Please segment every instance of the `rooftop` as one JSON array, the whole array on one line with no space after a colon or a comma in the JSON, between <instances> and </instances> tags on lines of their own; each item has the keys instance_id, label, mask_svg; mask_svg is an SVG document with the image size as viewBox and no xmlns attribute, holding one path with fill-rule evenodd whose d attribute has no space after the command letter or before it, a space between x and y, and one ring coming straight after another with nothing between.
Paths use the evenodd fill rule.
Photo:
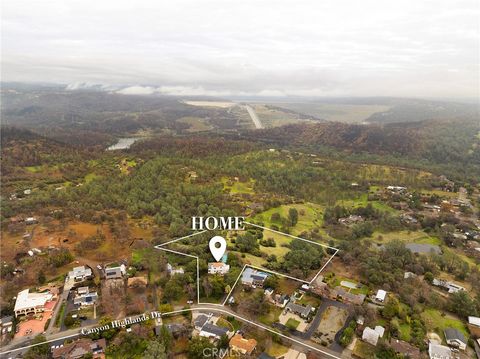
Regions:
<instances>
[{"instance_id":1,"label":"rooftop","mask_svg":"<svg viewBox=\"0 0 480 359\"><path fill-rule=\"evenodd\" d=\"M29 289L26 289L18 293L14 309L16 311L35 307L44 306L46 302L51 300L54 296L50 293L29 293Z\"/></svg>"},{"instance_id":2,"label":"rooftop","mask_svg":"<svg viewBox=\"0 0 480 359\"><path fill-rule=\"evenodd\" d=\"M230 342L230 346L234 346L240 349L244 350L248 353L251 353L255 348L258 342L254 339L246 339L240 334L236 334L231 338Z\"/></svg>"},{"instance_id":3,"label":"rooftop","mask_svg":"<svg viewBox=\"0 0 480 359\"><path fill-rule=\"evenodd\" d=\"M458 330L454 328L448 328L444 330L445 338L448 340L458 340L466 344L468 342L467 341L464 335Z\"/></svg>"}]
</instances>

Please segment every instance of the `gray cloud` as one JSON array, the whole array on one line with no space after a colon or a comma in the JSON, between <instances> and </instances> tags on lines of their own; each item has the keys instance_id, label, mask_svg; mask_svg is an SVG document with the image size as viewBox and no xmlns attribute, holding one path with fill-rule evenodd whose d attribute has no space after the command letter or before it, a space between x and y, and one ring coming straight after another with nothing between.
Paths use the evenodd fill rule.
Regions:
<instances>
[{"instance_id":1,"label":"gray cloud","mask_svg":"<svg viewBox=\"0 0 480 359\"><path fill-rule=\"evenodd\" d=\"M33 81L71 83L81 82L128 86L131 91L150 91L163 93L227 95L244 94L337 95L376 95L442 97L470 97L478 95L479 32L478 27L479 6L477 0L459 0L454 2L445 0L408 0L396 2L377 0L298 1L266 0L229 1L225 0L128 1L56 0L43 1L9 0L2 2L2 77L4 81Z\"/></svg>"}]
</instances>

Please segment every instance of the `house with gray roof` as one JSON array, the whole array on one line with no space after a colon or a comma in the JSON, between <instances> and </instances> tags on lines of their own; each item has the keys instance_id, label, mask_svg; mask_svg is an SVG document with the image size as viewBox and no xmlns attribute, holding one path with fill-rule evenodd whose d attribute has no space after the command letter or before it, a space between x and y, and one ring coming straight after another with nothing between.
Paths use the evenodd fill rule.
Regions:
<instances>
[{"instance_id":1,"label":"house with gray roof","mask_svg":"<svg viewBox=\"0 0 480 359\"><path fill-rule=\"evenodd\" d=\"M263 287L263 284L266 279L269 275L267 273L255 270L249 267L247 267L244 271L242 275L241 281L243 285L245 285L253 287Z\"/></svg>"},{"instance_id":2,"label":"house with gray roof","mask_svg":"<svg viewBox=\"0 0 480 359\"><path fill-rule=\"evenodd\" d=\"M195 329L199 330L199 332L208 321L210 317L207 316L203 314L200 314L199 317L198 315L194 321L194 325Z\"/></svg>"},{"instance_id":3,"label":"house with gray roof","mask_svg":"<svg viewBox=\"0 0 480 359\"><path fill-rule=\"evenodd\" d=\"M202 328L199 335L205 337L211 338L218 339L224 335L227 335L228 331L228 329L223 327L220 327L213 324L207 323L202 327Z\"/></svg>"},{"instance_id":4,"label":"house with gray roof","mask_svg":"<svg viewBox=\"0 0 480 359\"><path fill-rule=\"evenodd\" d=\"M285 308L286 310L296 314L305 319L309 317L309 316L312 312L314 308L310 305L305 306L301 305L291 302L289 302L286 306Z\"/></svg>"},{"instance_id":5,"label":"house with gray roof","mask_svg":"<svg viewBox=\"0 0 480 359\"><path fill-rule=\"evenodd\" d=\"M449 346L463 350L465 350L467 346L467 341L464 335L458 330L454 328L448 328L444 330L444 333L446 341Z\"/></svg>"}]
</instances>

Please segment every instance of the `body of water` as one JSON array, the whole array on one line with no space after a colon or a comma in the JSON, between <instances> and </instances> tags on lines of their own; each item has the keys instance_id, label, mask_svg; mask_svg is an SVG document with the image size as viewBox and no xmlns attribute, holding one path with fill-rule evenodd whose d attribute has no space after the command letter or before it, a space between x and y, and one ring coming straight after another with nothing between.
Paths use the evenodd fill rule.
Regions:
<instances>
[{"instance_id":1,"label":"body of water","mask_svg":"<svg viewBox=\"0 0 480 359\"><path fill-rule=\"evenodd\" d=\"M117 143L107 148L108 151L119 150L127 149L130 148L131 145L139 139L137 138L120 138Z\"/></svg>"}]
</instances>

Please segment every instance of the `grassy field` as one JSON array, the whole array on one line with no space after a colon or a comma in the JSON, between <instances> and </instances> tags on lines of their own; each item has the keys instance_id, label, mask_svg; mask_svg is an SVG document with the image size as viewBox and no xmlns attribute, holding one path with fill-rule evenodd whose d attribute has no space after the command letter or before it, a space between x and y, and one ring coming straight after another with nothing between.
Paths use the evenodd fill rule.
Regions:
<instances>
[{"instance_id":1,"label":"grassy field","mask_svg":"<svg viewBox=\"0 0 480 359\"><path fill-rule=\"evenodd\" d=\"M409 342L411 339L411 328L409 324L405 323L404 323L399 326L400 338L402 340Z\"/></svg>"},{"instance_id":2,"label":"grassy field","mask_svg":"<svg viewBox=\"0 0 480 359\"><path fill-rule=\"evenodd\" d=\"M353 351L354 356L359 358L366 359L373 359L374 357L375 348L371 345L367 343L360 340L357 340Z\"/></svg>"},{"instance_id":3,"label":"grassy field","mask_svg":"<svg viewBox=\"0 0 480 359\"><path fill-rule=\"evenodd\" d=\"M441 245L442 241L437 237L433 237L429 235L423 231L399 231L384 233L375 231L372 236L373 241L379 243L387 243L393 240L399 240L408 243L426 244L435 245Z\"/></svg>"},{"instance_id":4,"label":"grassy field","mask_svg":"<svg viewBox=\"0 0 480 359\"><path fill-rule=\"evenodd\" d=\"M314 103L280 103L274 105L281 107L327 120L348 123L360 123L364 121L373 114L377 112L385 112L390 108L389 106L375 105L340 104Z\"/></svg>"},{"instance_id":5,"label":"grassy field","mask_svg":"<svg viewBox=\"0 0 480 359\"><path fill-rule=\"evenodd\" d=\"M96 179L101 177L94 173L90 173L88 174L84 177L85 182L87 183L91 182Z\"/></svg>"},{"instance_id":6,"label":"grassy field","mask_svg":"<svg viewBox=\"0 0 480 359\"><path fill-rule=\"evenodd\" d=\"M253 194L254 192L253 187L255 182L251 179L247 182L242 182L233 180L223 176L221 180L224 186L224 189L228 190L231 194Z\"/></svg>"},{"instance_id":7,"label":"grassy field","mask_svg":"<svg viewBox=\"0 0 480 359\"><path fill-rule=\"evenodd\" d=\"M281 313L282 313L282 309L273 305L269 305L269 312L266 314L259 316L258 319L263 324L271 326L273 323L278 322L278 319Z\"/></svg>"},{"instance_id":8,"label":"grassy field","mask_svg":"<svg viewBox=\"0 0 480 359\"><path fill-rule=\"evenodd\" d=\"M283 355L287 352L289 348L281 344L274 342L273 341L266 351L268 355L275 357L279 357Z\"/></svg>"},{"instance_id":9,"label":"grassy field","mask_svg":"<svg viewBox=\"0 0 480 359\"><path fill-rule=\"evenodd\" d=\"M204 119L196 117L183 117L179 119L176 121L187 124L190 126L187 130L187 132L198 132L207 131L212 129L212 127L206 123Z\"/></svg>"},{"instance_id":10,"label":"grassy field","mask_svg":"<svg viewBox=\"0 0 480 359\"><path fill-rule=\"evenodd\" d=\"M464 334L467 339L469 338L468 330L466 328L464 324L461 320L456 318L451 315L447 314L443 316L441 311L434 309L426 309L421 315L429 331L434 331L438 334L443 338L444 337L443 332L445 329L450 327L457 329Z\"/></svg>"},{"instance_id":11,"label":"grassy field","mask_svg":"<svg viewBox=\"0 0 480 359\"><path fill-rule=\"evenodd\" d=\"M279 207L272 208L255 216L255 220L262 221L266 227L271 228L273 224L279 226L282 224L278 221L273 221L272 223L271 217L273 213L279 213L282 218L288 218L288 212L290 208L296 208L299 214L298 221L296 225L290 229L293 235L298 235L305 231L308 231L316 227L320 227L323 223L323 215L324 207L311 203L305 203L303 204L299 204L283 205Z\"/></svg>"},{"instance_id":12,"label":"grassy field","mask_svg":"<svg viewBox=\"0 0 480 359\"><path fill-rule=\"evenodd\" d=\"M355 199L351 200L341 200L337 201L336 205L339 205L349 209L352 209L360 207L364 207L370 204L376 209L383 212L397 213L398 211L384 203L380 201L368 201L368 194L366 193Z\"/></svg>"}]
</instances>

